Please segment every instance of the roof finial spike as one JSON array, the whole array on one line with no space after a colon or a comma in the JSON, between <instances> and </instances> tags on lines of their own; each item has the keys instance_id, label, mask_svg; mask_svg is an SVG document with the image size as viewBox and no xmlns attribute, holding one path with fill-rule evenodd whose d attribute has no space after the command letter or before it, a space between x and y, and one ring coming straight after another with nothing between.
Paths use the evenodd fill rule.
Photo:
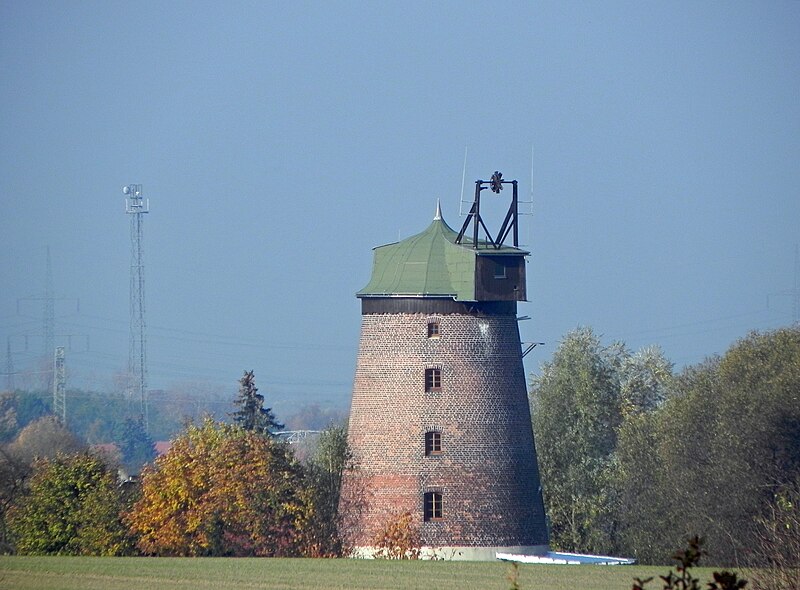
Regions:
<instances>
[{"instance_id":1,"label":"roof finial spike","mask_svg":"<svg viewBox=\"0 0 800 590\"><path fill-rule=\"evenodd\" d=\"M441 207L440 203L440 199L437 198L437 205L435 214L434 219L434 221L443 219L442 218Z\"/></svg>"}]
</instances>

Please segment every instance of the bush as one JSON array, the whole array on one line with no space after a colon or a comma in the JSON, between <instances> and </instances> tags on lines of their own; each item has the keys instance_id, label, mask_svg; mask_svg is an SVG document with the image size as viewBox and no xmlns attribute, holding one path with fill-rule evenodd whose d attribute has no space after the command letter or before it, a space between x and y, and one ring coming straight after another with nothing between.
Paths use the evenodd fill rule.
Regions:
<instances>
[{"instance_id":1,"label":"bush","mask_svg":"<svg viewBox=\"0 0 800 590\"><path fill-rule=\"evenodd\" d=\"M50 459L39 459L34 464L28 492L20 496L10 509L8 515L8 526L17 552L21 554L56 555L121 555L130 551L131 546L120 516L123 506L122 496L114 476L100 459L87 453L72 455L59 455Z\"/></svg>"},{"instance_id":2,"label":"bush","mask_svg":"<svg viewBox=\"0 0 800 590\"><path fill-rule=\"evenodd\" d=\"M698 565L701 558L708 553L702 548L703 540L696 536L688 540L688 547L675 553L672 557L680 563L676 568L677 575L671 570L664 576L659 577L664 582L663 590L700 590L700 581L692 576L689 569ZM738 575L732 572L723 571L713 573L714 581L708 583L709 590L739 590L747 586L747 581L738 579ZM642 579L636 578L631 590L643 590L653 578Z\"/></svg>"},{"instance_id":3,"label":"bush","mask_svg":"<svg viewBox=\"0 0 800 590\"><path fill-rule=\"evenodd\" d=\"M390 519L374 540L374 544L377 550L374 556L377 558L399 560L407 559L412 560L420 559L421 543L418 527L414 524L411 512L404 512Z\"/></svg>"}]
</instances>

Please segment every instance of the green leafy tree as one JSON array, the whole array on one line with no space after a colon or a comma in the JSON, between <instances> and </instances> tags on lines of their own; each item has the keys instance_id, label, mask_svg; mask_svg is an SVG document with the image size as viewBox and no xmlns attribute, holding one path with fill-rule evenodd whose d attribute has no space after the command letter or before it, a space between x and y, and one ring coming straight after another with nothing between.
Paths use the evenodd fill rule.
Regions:
<instances>
[{"instance_id":1,"label":"green leafy tree","mask_svg":"<svg viewBox=\"0 0 800 590\"><path fill-rule=\"evenodd\" d=\"M169 451L143 472L140 497L127 517L132 533L138 537L138 546L146 554L169 556L293 556L307 554L314 507L311 494L304 484L305 480L301 465L295 461L286 445L237 426L219 423L207 418L200 426L189 425L184 433L174 440Z\"/></svg>"},{"instance_id":2,"label":"green leafy tree","mask_svg":"<svg viewBox=\"0 0 800 590\"><path fill-rule=\"evenodd\" d=\"M25 484L30 474L31 468L30 464L11 453L7 448L0 446L0 554L5 554L14 551L7 525L7 515L10 508L25 491Z\"/></svg>"},{"instance_id":3,"label":"green leafy tree","mask_svg":"<svg viewBox=\"0 0 800 590\"><path fill-rule=\"evenodd\" d=\"M245 430L266 436L272 436L275 431L282 429L284 425L276 420L271 408L264 408L264 396L258 393L255 383L253 371L245 371L243 377L239 380L240 386L238 395L234 403L240 408L232 414L235 422Z\"/></svg>"},{"instance_id":4,"label":"green leafy tree","mask_svg":"<svg viewBox=\"0 0 800 590\"><path fill-rule=\"evenodd\" d=\"M763 556L758 553L759 518L767 504L800 473L800 328L787 328L763 334L754 333L733 345L724 355L684 370L675 380L668 400L650 414L622 424L616 456L619 468L617 482L621 499L618 515L623 547L644 562L665 562L670 548L679 545L682 539L701 532L707 539L708 552L718 564L738 566L766 564Z\"/></svg>"},{"instance_id":5,"label":"green leafy tree","mask_svg":"<svg viewBox=\"0 0 800 590\"><path fill-rule=\"evenodd\" d=\"M668 541L673 536L661 534L661 529L671 528L673 524L668 520L664 502L664 490L667 485L660 467L655 430L659 426L653 415L645 413L631 417L624 422L618 437L618 444L615 454L615 483L617 502L614 515L618 533L615 551L620 554L632 557L643 563L660 563L672 547Z\"/></svg>"},{"instance_id":6,"label":"green leafy tree","mask_svg":"<svg viewBox=\"0 0 800 590\"><path fill-rule=\"evenodd\" d=\"M578 551L607 552L612 542L614 531L611 477L613 472L612 454L616 445L617 429L622 420L620 386L618 371L624 349L619 345L604 348L590 328L580 328L566 335L550 362L543 365L539 376L533 378L531 386L532 416L545 503L551 526L551 544L557 549Z\"/></svg>"},{"instance_id":7,"label":"green leafy tree","mask_svg":"<svg viewBox=\"0 0 800 590\"><path fill-rule=\"evenodd\" d=\"M661 349L656 346L648 346L632 354L622 354L618 370L620 382L621 410L624 419L634 416L652 412L660 408L670 395L673 388L674 379L672 363L665 358Z\"/></svg>"},{"instance_id":8,"label":"green leafy tree","mask_svg":"<svg viewBox=\"0 0 800 590\"><path fill-rule=\"evenodd\" d=\"M53 458L37 460L34 464L28 492L20 497L9 509L8 526L18 552L22 554L93 555L120 555L129 550L130 546L120 515L123 505L115 477L99 459L87 453L73 455L60 454Z\"/></svg>"},{"instance_id":9,"label":"green leafy tree","mask_svg":"<svg viewBox=\"0 0 800 590\"><path fill-rule=\"evenodd\" d=\"M579 329L566 336L550 363L545 364L531 386L532 411L546 504L552 527L551 537L554 548L596 552L623 552L649 563L667 563L673 548L695 534L703 534L715 562L721 565L767 565L765 558L756 550L764 507L775 501L800 472L800 328L792 327L765 333L753 333L733 345L722 357L709 359L673 377L671 365L655 347L632 354L619 344L604 348L589 329Z\"/></svg>"},{"instance_id":10,"label":"green leafy tree","mask_svg":"<svg viewBox=\"0 0 800 590\"><path fill-rule=\"evenodd\" d=\"M53 457L58 453L75 453L87 449L84 443L52 416L44 416L25 426L11 443L0 447L0 550L9 551L13 549L11 537L8 526L8 515L12 507L27 491L26 487L35 459Z\"/></svg>"},{"instance_id":11,"label":"green leafy tree","mask_svg":"<svg viewBox=\"0 0 800 590\"><path fill-rule=\"evenodd\" d=\"M351 456L347 441L347 429L343 426L333 426L321 433L314 453L307 466L308 483L314 497L315 513L311 529L313 537L313 553L318 556L340 556L343 552L343 543L339 535L339 507L343 472L351 460Z\"/></svg>"},{"instance_id":12,"label":"green leafy tree","mask_svg":"<svg viewBox=\"0 0 800 590\"><path fill-rule=\"evenodd\" d=\"M762 334L753 333L737 343L722 357L719 366L719 390L711 405L714 411L709 447L712 461L714 488L706 492L717 499L708 507L709 531L709 552L724 563L736 565L749 560L759 507L772 500L776 492L800 473L800 326Z\"/></svg>"},{"instance_id":13,"label":"green leafy tree","mask_svg":"<svg viewBox=\"0 0 800 590\"><path fill-rule=\"evenodd\" d=\"M761 567L751 572L754 587L760 590L792 590L800 588L800 475L795 480L787 484L775 493L773 500L768 502L757 521L756 542L755 548Z\"/></svg>"}]
</instances>

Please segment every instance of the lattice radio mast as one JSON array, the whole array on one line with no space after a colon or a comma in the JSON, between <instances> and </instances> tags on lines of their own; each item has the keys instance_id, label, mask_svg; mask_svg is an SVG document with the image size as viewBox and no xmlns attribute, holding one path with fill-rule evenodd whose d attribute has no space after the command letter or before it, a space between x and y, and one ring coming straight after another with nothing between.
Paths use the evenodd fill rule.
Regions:
<instances>
[{"instance_id":1,"label":"lattice radio mast","mask_svg":"<svg viewBox=\"0 0 800 590\"><path fill-rule=\"evenodd\" d=\"M140 416L144 429L148 431L147 370L146 341L144 261L143 256L143 215L149 212L149 200L143 198L141 184L129 184L122 189L126 197L126 213L131 216L131 247L130 296L130 337L129 342L128 391L130 396L137 395L140 400Z\"/></svg>"},{"instance_id":2,"label":"lattice radio mast","mask_svg":"<svg viewBox=\"0 0 800 590\"><path fill-rule=\"evenodd\" d=\"M65 349L62 345L55 349L54 358L53 400L53 413L62 425L66 426L66 378L65 355Z\"/></svg>"}]
</instances>

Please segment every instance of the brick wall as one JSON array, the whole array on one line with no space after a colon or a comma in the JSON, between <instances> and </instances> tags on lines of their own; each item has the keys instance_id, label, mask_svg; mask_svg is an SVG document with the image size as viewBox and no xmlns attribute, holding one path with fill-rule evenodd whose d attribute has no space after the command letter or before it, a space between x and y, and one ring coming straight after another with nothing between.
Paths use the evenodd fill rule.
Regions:
<instances>
[{"instance_id":1,"label":"brick wall","mask_svg":"<svg viewBox=\"0 0 800 590\"><path fill-rule=\"evenodd\" d=\"M358 495L362 500L358 524L349 532L355 545L372 546L376 534L392 516L408 510L420 527L423 546L506 546L547 544L547 540L516 314L451 314L377 313L363 315L349 427L349 440L356 467L345 474L343 497ZM443 493L443 520L423 522L423 495L430 490ZM436 430L442 433L442 454L425 457L425 431ZM441 392L425 392L425 368L441 368ZM440 337L428 338L428 321L439 321Z\"/></svg>"}]
</instances>

